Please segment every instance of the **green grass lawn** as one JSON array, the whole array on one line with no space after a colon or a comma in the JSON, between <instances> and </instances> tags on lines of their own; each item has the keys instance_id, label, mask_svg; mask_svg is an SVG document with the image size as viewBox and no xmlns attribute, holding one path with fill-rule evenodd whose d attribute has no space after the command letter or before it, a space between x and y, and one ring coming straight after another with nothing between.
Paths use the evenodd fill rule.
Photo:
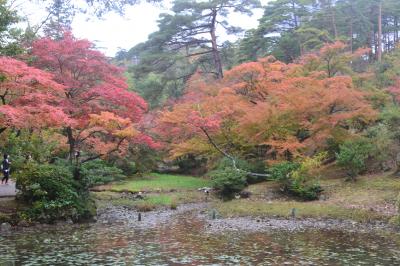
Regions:
<instances>
[{"instance_id":1,"label":"green grass lawn","mask_svg":"<svg viewBox=\"0 0 400 266\"><path fill-rule=\"evenodd\" d=\"M114 184L112 184L110 190L116 192L125 190L133 192L145 191L150 192L166 191L175 190L194 190L202 187L206 187L210 186L210 181L206 179L188 176L161 174L152 173L149 177L138 179L133 179Z\"/></svg>"}]
</instances>

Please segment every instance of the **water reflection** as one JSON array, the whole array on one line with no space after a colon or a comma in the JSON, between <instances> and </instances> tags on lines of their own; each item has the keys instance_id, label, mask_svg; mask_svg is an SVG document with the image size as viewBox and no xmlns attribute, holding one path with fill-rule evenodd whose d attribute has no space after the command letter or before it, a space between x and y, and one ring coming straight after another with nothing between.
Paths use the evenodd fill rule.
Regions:
<instances>
[{"instance_id":1,"label":"water reflection","mask_svg":"<svg viewBox=\"0 0 400 266\"><path fill-rule=\"evenodd\" d=\"M207 224L197 219L177 216L168 223L149 229L140 229L122 224L116 225L98 224L79 228L75 227L49 228L38 231L17 232L6 236L0 236L0 265L143 265L299 265L400 265L399 235L381 235L370 233L360 233L325 230L308 230L299 232L273 231L266 233L251 233L229 232L221 234L210 234L206 233Z\"/></svg>"}]
</instances>

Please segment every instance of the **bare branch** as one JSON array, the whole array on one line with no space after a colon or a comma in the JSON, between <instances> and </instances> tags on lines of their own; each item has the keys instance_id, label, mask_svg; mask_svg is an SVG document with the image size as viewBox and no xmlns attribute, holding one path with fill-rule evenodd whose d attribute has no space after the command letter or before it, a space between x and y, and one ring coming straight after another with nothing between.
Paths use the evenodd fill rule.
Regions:
<instances>
[{"instance_id":1,"label":"bare branch","mask_svg":"<svg viewBox=\"0 0 400 266\"><path fill-rule=\"evenodd\" d=\"M246 173L248 176L263 177L267 177L271 176L268 174L264 174L249 172L238 168L237 165L236 161L234 157L223 150L215 143L205 128L201 127L200 128L202 131L206 136L211 145L219 152L224 156L232 161L233 168L237 171L241 171Z\"/></svg>"}]
</instances>

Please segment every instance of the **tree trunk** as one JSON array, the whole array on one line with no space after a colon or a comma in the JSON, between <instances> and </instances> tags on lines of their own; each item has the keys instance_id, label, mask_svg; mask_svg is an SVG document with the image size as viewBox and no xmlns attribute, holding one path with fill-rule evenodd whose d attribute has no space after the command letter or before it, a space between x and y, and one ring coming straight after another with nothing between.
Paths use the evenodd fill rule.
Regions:
<instances>
[{"instance_id":1,"label":"tree trunk","mask_svg":"<svg viewBox=\"0 0 400 266\"><path fill-rule=\"evenodd\" d=\"M382 43L382 2L380 2L378 6L378 40L377 57L378 61L381 62L382 60L382 48L383 50Z\"/></svg>"},{"instance_id":2,"label":"tree trunk","mask_svg":"<svg viewBox=\"0 0 400 266\"><path fill-rule=\"evenodd\" d=\"M218 79L222 79L223 77L223 72L221 59L217 44L216 29L216 22L217 12L216 10L212 10L213 14L211 23L211 27L210 31L212 47L212 52Z\"/></svg>"},{"instance_id":3,"label":"tree trunk","mask_svg":"<svg viewBox=\"0 0 400 266\"><path fill-rule=\"evenodd\" d=\"M351 16L350 21L350 50L352 54L353 52L354 49L353 48L354 45L353 42L353 16Z\"/></svg>"},{"instance_id":4,"label":"tree trunk","mask_svg":"<svg viewBox=\"0 0 400 266\"><path fill-rule=\"evenodd\" d=\"M394 49L396 45L395 45L397 41L396 38L396 32L397 28L396 23L397 25L396 21L396 17L394 17L393 20L393 47Z\"/></svg>"},{"instance_id":5,"label":"tree trunk","mask_svg":"<svg viewBox=\"0 0 400 266\"><path fill-rule=\"evenodd\" d=\"M66 130L68 140L69 148L69 159L72 164L74 156L75 148L75 137L74 139L72 129L71 127L67 127Z\"/></svg>"},{"instance_id":6,"label":"tree trunk","mask_svg":"<svg viewBox=\"0 0 400 266\"><path fill-rule=\"evenodd\" d=\"M332 27L334 34L336 40L338 37L338 33L336 23L336 18L335 11L332 5L331 1L328 2L330 12L331 14L330 13Z\"/></svg>"},{"instance_id":7,"label":"tree trunk","mask_svg":"<svg viewBox=\"0 0 400 266\"><path fill-rule=\"evenodd\" d=\"M73 176L75 180L80 180L81 178L81 168L79 152L75 155L76 150L75 149L76 144L76 140L73 135L73 132L71 127L67 127L66 130L69 147L69 160L71 165L73 165Z\"/></svg>"},{"instance_id":8,"label":"tree trunk","mask_svg":"<svg viewBox=\"0 0 400 266\"><path fill-rule=\"evenodd\" d=\"M296 10L295 2L292 0L292 8L293 16L295 27L295 29L298 29L299 28L299 24Z\"/></svg>"},{"instance_id":9,"label":"tree trunk","mask_svg":"<svg viewBox=\"0 0 400 266\"><path fill-rule=\"evenodd\" d=\"M370 34L368 34L368 35L365 46L370 48L369 56L369 60L370 62L374 61L374 48L373 50L374 46L374 33L372 30Z\"/></svg>"},{"instance_id":10,"label":"tree trunk","mask_svg":"<svg viewBox=\"0 0 400 266\"><path fill-rule=\"evenodd\" d=\"M73 170L73 176L75 180L81 180L81 170L80 165L76 165Z\"/></svg>"},{"instance_id":11,"label":"tree trunk","mask_svg":"<svg viewBox=\"0 0 400 266\"><path fill-rule=\"evenodd\" d=\"M394 48L396 48L396 44L398 43L399 39L399 27L398 18L396 15L394 23L395 24L394 27L395 25L394 29L395 27L394 40Z\"/></svg>"},{"instance_id":12,"label":"tree trunk","mask_svg":"<svg viewBox=\"0 0 400 266\"><path fill-rule=\"evenodd\" d=\"M377 35L379 35L375 32L373 30L371 34L372 36L372 42L374 58L375 61L378 60L378 40Z\"/></svg>"}]
</instances>

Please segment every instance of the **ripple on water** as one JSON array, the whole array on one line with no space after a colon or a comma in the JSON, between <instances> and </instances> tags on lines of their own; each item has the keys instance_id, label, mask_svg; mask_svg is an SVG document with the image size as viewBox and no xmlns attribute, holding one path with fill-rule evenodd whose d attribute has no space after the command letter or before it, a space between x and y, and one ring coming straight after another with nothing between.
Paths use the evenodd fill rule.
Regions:
<instances>
[{"instance_id":1,"label":"ripple on water","mask_svg":"<svg viewBox=\"0 0 400 266\"><path fill-rule=\"evenodd\" d=\"M106 265L243 265L351 265L400 265L400 236L396 234L384 234L321 229L309 229L298 231L291 231L278 229L262 232L227 231L221 234L207 233L206 228L209 224L193 216L171 216L152 227L134 227L132 223L108 224L99 223L94 225L80 227L64 225L57 228L53 227L20 231L8 235L0 236L0 265Z\"/></svg>"}]
</instances>

